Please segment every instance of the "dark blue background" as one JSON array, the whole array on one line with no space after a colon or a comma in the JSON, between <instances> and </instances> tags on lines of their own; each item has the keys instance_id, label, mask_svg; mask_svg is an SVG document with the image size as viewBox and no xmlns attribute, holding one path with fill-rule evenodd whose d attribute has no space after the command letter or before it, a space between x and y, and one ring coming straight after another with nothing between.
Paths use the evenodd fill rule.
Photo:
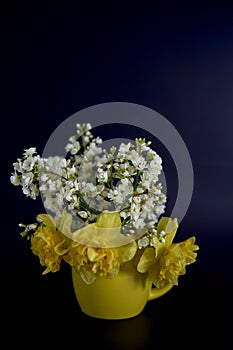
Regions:
<instances>
[{"instance_id":1,"label":"dark blue background","mask_svg":"<svg viewBox=\"0 0 233 350\"><path fill-rule=\"evenodd\" d=\"M18 222L33 222L36 214L43 209L42 204L26 198L19 189L12 186L9 181L12 170L12 164L25 148L34 146L41 152L54 129L68 117L82 109L99 103L121 101L144 105L158 112L170 121L181 135L190 153L194 170L194 190L192 200L186 215L179 228L179 239L195 235L200 248L197 262L189 267L178 288L162 299L160 303L147 308L139 322L149 323L150 337L145 340L144 349L151 344L153 331L161 342L172 322L176 342L183 328L198 340L198 347L204 340L226 342L233 324L231 319L233 282L232 266L233 244L232 206L233 152L232 132L233 126L232 112L233 108L233 4L229 2L174 4L157 2L153 5L145 2L126 2L128 4L84 2L84 6L76 2L65 2L34 5L18 2L2 5L1 18L1 131L1 187L2 201L1 268L4 279L3 289L7 304L12 305L6 317L10 317L8 327L15 317L14 330L26 316L27 322L38 325L37 314L48 317L46 309L50 307L56 318L60 307L67 317L78 317L78 309L73 298L69 273L66 267L58 274L41 277L41 267L28 248L29 244L19 236ZM159 309L164 326L152 317L153 306L157 315ZM83 328L91 326L79 315ZM13 291L15 273L18 278L16 287ZM107 331L116 332L110 328L107 322ZM106 130L102 137L110 137ZM161 147L160 152L165 155L165 150ZM187 319L195 316L197 321ZM207 332L208 323L212 331ZM37 299L37 307L32 303Z\"/></svg>"}]
</instances>

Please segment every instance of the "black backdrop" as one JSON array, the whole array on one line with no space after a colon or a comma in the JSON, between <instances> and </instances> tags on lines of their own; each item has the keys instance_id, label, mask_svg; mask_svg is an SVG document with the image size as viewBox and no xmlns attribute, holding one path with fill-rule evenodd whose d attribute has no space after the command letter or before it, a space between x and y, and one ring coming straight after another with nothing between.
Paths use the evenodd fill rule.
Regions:
<instances>
[{"instance_id":1,"label":"black backdrop","mask_svg":"<svg viewBox=\"0 0 233 350\"><path fill-rule=\"evenodd\" d=\"M1 3L1 152L1 263L2 318L4 325L2 333L6 338L9 346L16 339L22 346L71 344L76 347L97 345L103 348L122 349L147 349L162 346L166 349L173 345L186 349L190 346L220 345L222 349L228 349L231 340L233 279L232 268L233 238L232 234L233 156L232 130L233 86L233 6L231 2L216 2L200 4L171 4L159 2L152 5L148 2L130 2L126 4L85 2L46 3L6 2ZM125 321L102 321L88 318L81 313L74 297L69 270L65 265L59 273L41 276L42 268L28 248L28 242L19 236L18 222L33 222L36 213L43 210L42 203L26 198L21 191L11 185L9 179L13 169L12 164L25 148L34 146L41 152L54 129L67 118L81 109L100 103L116 101L129 102L146 106L158 112L170 121L181 135L190 153L194 170L194 192L188 211L179 228L180 239L194 234L200 247L197 262L189 267L186 275L180 278L180 284L159 300L148 303L144 311L139 317Z\"/></svg>"}]
</instances>

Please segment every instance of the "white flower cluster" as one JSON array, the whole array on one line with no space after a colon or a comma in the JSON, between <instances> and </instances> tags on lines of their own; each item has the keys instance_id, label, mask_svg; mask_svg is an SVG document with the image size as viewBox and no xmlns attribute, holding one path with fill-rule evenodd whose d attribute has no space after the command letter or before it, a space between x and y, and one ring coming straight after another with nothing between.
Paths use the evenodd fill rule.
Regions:
<instances>
[{"instance_id":1,"label":"white flower cluster","mask_svg":"<svg viewBox=\"0 0 233 350\"><path fill-rule=\"evenodd\" d=\"M14 174L10 178L11 183L16 186L22 186L23 193L27 196L31 197L32 199L36 199L39 193L38 185L40 177L40 169L44 167L44 160L40 156L36 154L36 148L33 147L26 150L23 154L22 158L17 158L17 162L13 163L14 169Z\"/></svg>"},{"instance_id":2,"label":"white flower cluster","mask_svg":"<svg viewBox=\"0 0 233 350\"><path fill-rule=\"evenodd\" d=\"M164 213L166 200L166 196L162 191L162 186L159 179L162 169L162 160L156 152L150 147L151 143L143 139L135 139L135 142L123 143L117 148L112 146L109 152L100 146L103 141L98 137L94 138L91 132L91 124L77 124L77 134L70 137L69 142L66 147L67 154L66 158L57 157L41 158L37 153L35 148L26 149L22 157L13 163L14 171L10 179L13 185L21 186L24 194L34 199L40 194L44 200L44 207L54 215L55 220L59 220L64 207L76 217L78 223L89 223L94 222L99 214L105 210L115 210L119 212L122 219L122 228L126 234L151 230L152 231L162 213Z\"/></svg>"}]
</instances>

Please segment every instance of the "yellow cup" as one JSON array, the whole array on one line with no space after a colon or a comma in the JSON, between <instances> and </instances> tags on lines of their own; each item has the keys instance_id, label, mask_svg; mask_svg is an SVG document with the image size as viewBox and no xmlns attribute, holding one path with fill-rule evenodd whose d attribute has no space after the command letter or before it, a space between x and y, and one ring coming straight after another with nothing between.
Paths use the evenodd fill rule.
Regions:
<instances>
[{"instance_id":1,"label":"yellow cup","mask_svg":"<svg viewBox=\"0 0 233 350\"><path fill-rule=\"evenodd\" d=\"M142 312L147 302L157 298L165 294L172 288L173 284L168 284L164 287L160 289L153 287L151 282L146 274L142 274L136 271L135 266L131 263L126 263L121 269L117 276L113 279L102 277L97 278L94 282L88 285L82 279L78 271L72 268L72 278L75 294L80 307L83 313L96 318L107 319L124 319L134 317Z\"/></svg>"}]
</instances>

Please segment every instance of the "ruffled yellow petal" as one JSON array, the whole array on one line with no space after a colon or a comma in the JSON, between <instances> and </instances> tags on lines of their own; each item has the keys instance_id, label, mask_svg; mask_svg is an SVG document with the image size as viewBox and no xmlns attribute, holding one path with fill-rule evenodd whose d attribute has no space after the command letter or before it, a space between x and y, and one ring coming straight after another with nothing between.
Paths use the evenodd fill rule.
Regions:
<instances>
[{"instance_id":1,"label":"ruffled yellow petal","mask_svg":"<svg viewBox=\"0 0 233 350\"><path fill-rule=\"evenodd\" d=\"M154 248L150 247L146 248L139 260L137 267L138 272L143 273L147 272L153 264L155 264L156 259L155 256L155 252Z\"/></svg>"},{"instance_id":2,"label":"ruffled yellow petal","mask_svg":"<svg viewBox=\"0 0 233 350\"><path fill-rule=\"evenodd\" d=\"M120 228L121 226L121 220L120 215L118 211L109 211L105 210L99 215L95 224L96 227L108 228L112 228L116 227Z\"/></svg>"},{"instance_id":3,"label":"ruffled yellow petal","mask_svg":"<svg viewBox=\"0 0 233 350\"><path fill-rule=\"evenodd\" d=\"M89 284L93 283L97 276L90 270L86 267L82 267L79 271L81 277L85 283L89 285Z\"/></svg>"},{"instance_id":4,"label":"ruffled yellow petal","mask_svg":"<svg viewBox=\"0 0 233 350\"><path fill-rule=\"evenodd\" d=\"M186 264L190 264L195 262L196 260L197 254L195 251L199 250L199 246L195 244L196 239L194 236L180 243L179 244L186 262Z\"/></svg>"},{"instance_id":5,"label":"ruffled yellow petal","mask_svg":"<svg viewBox=\"0 0 233 350\"><path fill-rule=\"evenodd\" d=\"M172 244L169 248L166 253L162 255L161 260L162 261L164 266L168 266L174 264L175 264L181 260L185 259L179 244Z\"/></svg>"},{"instance_id":6,"label":"ruffled yellow petal","mask_svg":"<svg viewBox=\"0 0 233 350\"><path fill-rule=\"evenodd\" d=\"M130 261L135 256L137 249L137 245L135 241L133 241L133 242L126 245L120 246L114 249L117 251L118 259L119 263L124 263L122 262Z\"/></svg>"},{"instance_id":7,"label":"ruffled yellow petal","mask_svg":"<svg viewBox=\"0 0 233 350\"><path fill-rule=\"evenodd\" d=\"M158 223L157 229L159 232L164 231L165 233L165 242L162 244L165 245L167 247L169 247L172 243L177 231L178 227L178 222L176 218L174 219L169 218L171 217L161 217L161 218Z\"/></svg>"},{"instance_id":8,"label":"ruffled yellow petal","mask_svg":"<svg viewBox=\"0 0 233 350\"><path fill-rule=\"evenodd\" d=\"M52 217L51 215L45 214L38 214L37 217L38 221L43 222L43 223L50 231L54 231L56 230L56 226L55 222Z\"/></svg>"},{"instance_id":9,"label":"ruffled yellow petal","mask_svg":"<svg viewBox=\"0 0 233 350\"><path fill-rule=\"evenodd\" d=\"M121 233L121 221L119 212L113 211L113 212L105 210L101 213L97 219L96 223L89 224L74 232L73 231L72 239L77 242L81 244L98 247L106 247L113 248L125 245L134 241L131 237L128 237L122 234Z\"/></svg>"},{"instance_id":10,"label":"ruffled yellow petal","mask_svg":"<svg viewBox=\"0 0 233 350\"><path fill-rule=\"evenodd\" d=\"M65 239L63 240L54 247L54 250L57 255L62 256L67 253L68 249L65 244Z\"/></svg>"},{"instance_id":11,"label":"ruffled yellow petal","mask_svg":"<svg viewBox=\"0 0 233 350\"><path fill-rule=\"evenodd\" d=\"M92 247L87 247L87 256L90 261L93 262L93 261L103 259L105 255L103 250L98 250Z\"/></svg>"},{"instance_id":12,"label":"ruffled yellow petal","mask_svg":"<svg viewBox=\"0 0 233 350\"><path fill-rule=\"evenodd\" d=\"M72 215L66 212L65 208L62 213L61 219L59 225L59 231L66 236L70 238L71 238L72 234L71 233Z\"/></svg>"}]
</instances>

